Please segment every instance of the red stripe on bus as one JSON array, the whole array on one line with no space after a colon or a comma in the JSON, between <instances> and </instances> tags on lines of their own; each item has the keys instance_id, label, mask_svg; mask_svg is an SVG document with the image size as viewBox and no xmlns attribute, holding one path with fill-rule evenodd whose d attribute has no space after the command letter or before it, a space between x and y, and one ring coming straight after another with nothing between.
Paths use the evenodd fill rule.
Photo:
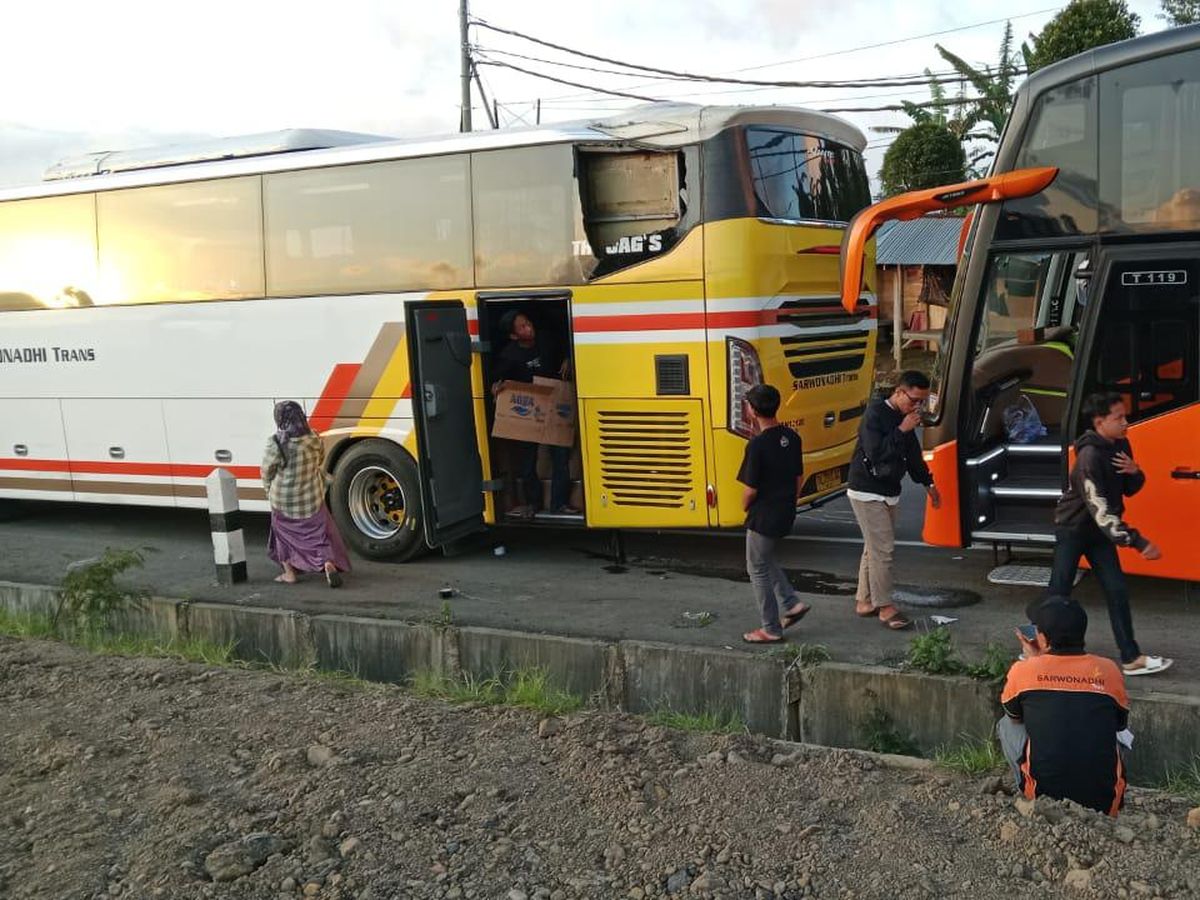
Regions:
<instances>
[{"instance_id":1,"label":"red stripe on bus","mask_svg":"<svg viewBox=\"0 0 1200 900\"><path fill-rule=\"evenodd\" d=\"M336 364L309 418L310 427L319 434L330 427L340 407L361 367L358 363Z\"/></svg>"},{"instance_id":2,"label":"red stripe on bus","mask_svg":"<svg viewBox=\"0 0 1200 900\"><path fill-rule=\"evenodd\" d=\"M213 464L188 464L61 460L18 458L0 458L0 470L64 473L73 474L123 474L168 477L189 477L204 478L217 468L227 469L238 478L247 479L260 478L261 470L256 466L240 466Z\"/></svg>"}]
</instances>

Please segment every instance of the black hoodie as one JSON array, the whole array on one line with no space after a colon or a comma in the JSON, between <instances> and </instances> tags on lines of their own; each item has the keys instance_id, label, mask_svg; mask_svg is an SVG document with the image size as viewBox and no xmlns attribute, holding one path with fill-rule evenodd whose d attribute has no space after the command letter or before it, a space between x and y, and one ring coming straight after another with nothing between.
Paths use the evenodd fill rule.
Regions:
<instances>
[{"instance_id":1,"label":"black hoodie","mask_svg":"<svg viewBox=\"0 0 1200 900\"><path fill-rule=\"evenodd\" d=\"M1148 545L1148 541L1122 520L1124 497L1136 494L1145 484L1144 472L1128 475L1118 472L1114 463L1115 454L1123 452L1132 459L1132 450L1128 439L1108 440L1089 429L1075 441L1076 460L1069 476L1069 487L1057 505L1055 516L1055 526L1076 530L1087 528L1093 523L1112 542L1120 546L1131 546L1140 551Z\"/></svg>"}]
</instances>

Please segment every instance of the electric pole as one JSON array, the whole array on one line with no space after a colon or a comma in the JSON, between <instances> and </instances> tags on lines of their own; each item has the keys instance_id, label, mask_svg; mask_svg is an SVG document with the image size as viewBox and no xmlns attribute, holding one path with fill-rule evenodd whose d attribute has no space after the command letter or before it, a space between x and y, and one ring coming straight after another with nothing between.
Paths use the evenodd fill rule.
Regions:
<instances>
[{"instance_id":1,"label":"electric pole","mask_svg":"<svg viewBox=\"0 0 1200 900\"><path fill-rule=\"evenodd\" d=\"M472 132L471 99L471 79L472 69L468 38L468 0L460 0L459 10L461 49L461 109L460 132Z\"/></svg>"}]
</instances>

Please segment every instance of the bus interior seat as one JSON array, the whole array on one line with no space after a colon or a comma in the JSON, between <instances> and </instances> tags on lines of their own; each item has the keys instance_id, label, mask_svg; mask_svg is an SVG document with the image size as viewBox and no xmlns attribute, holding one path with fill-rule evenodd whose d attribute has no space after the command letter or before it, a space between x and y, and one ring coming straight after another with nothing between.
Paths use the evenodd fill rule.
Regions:
<instances>
[{"instance_id":1,"label":"bus interior seat","mask_svg":"<svg viewBox=\"0 0 1200 900\"><path fill-rule=\"evenodd\" d=\"M1060 428L1066 413L1067 393L1073 365L1073 354L1069 345L1063 341L1055 340L1029 344L1008 344L990 349L977 357L972 374L972 392L977 405L975 437L981 445L987 445L1003 437L1003 411L1024 395L1029 398L1046 428L1052 432Z\"/></svg>"}]
</instances>

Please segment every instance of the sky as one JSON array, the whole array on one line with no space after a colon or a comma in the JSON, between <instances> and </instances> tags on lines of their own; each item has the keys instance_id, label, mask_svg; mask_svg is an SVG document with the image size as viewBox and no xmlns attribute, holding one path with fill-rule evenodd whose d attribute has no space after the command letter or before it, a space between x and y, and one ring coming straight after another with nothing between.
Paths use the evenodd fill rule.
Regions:
<instances>
[{"instance_id":1,"label":"sky","mask_svg":"<svg viewBox=\"0 0 1200 900\"><path fill-rule=\"evenodd\" d=\"M66 156L300 127L338 129L401 137L455 132L460 119L458 0L235 0L211 0L187 6L154 0L58 0L54 3L4 4L0 26L7 39L0 63L0 186L37 182L48 165ZM934 47L938 42L974 64L996 64L1005 16L1012 21L1018 45L1066 4L1043 0L935 0L903 4L894 0L618 0L570 6L558 0L471 0L471 15L500 27L613 59L689 72L774 80L832 80L904 75L949 69ZM499 50L544 59L571 60L568 55L477 27L470 35L484 57L598 87L687 102L796 105L819 109L928 100L929 87L849 89L764 89L664 81L563 68L501 55ZM641 101L605 96L491 65L480 68L487 96L498 101L501 126L532 123L539 97L543 122L594 117L633 106ZM901 112L843 113L869 137L868 170L874 179L891 136L870 129L909 123ZM1162 29L1158 0L1128 0L1145 33ZM490 128L475 92L474 128ZM578 64L612 68L604 63L574 58Z\"/></svg>"}]
</instances>

